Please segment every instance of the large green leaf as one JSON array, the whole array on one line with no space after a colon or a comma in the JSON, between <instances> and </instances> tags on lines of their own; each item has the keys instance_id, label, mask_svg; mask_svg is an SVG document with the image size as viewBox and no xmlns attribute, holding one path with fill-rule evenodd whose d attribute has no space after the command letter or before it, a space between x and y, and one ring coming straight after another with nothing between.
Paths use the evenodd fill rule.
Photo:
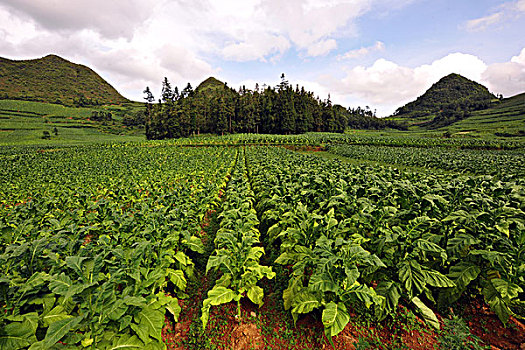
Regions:
<instances>
[{"instance_id":1,"label":"large green leaf","mask_svg":"<svg viewBox=\"0 0 525 350\"><path fill-rule=\"evenodd\" d=\"M174 257L178 262L184 266L190 265L192 263L190 258L184 253L182 251L178 251L174 256Z\"/></svg>"},{"instance_id":2,"label":"large green leaf","mask_svg":"<svg viewBox=\"0 0 525 350\"><path fill-rule=\"evenodd\" d=\"M203 328L205 329L208 321L209 315L209 311L211 306L215 306L227 303L232 301L236 295L234 291L225 287L216 285L215 287L208 292L208 297L203 302L201 320L203 324Z\"/></svg>"},{"instance_id":3,"label":"large green leaf","mask_svg":"<svg viewBox=\"0 0 525 350\"><path fill-rule=\"evenodd\" d=\"M322 305L315 295L306 291L302 291L295 295L293 299L291 304L292 308L292 313L297 314L301 314L308 313Z\"/></svg>"},{"instance_id":4,"label":"large green leaf","mask_svg":"<svg viewBox=\"0 0 525 350\"><path fill-rule=\"evenodd\" d=\"M418 311L423 317L427 323L433 327L438 330L440 329L440 324L434 312L427 306L417 297L415 297L411 300L413 304L414 304Z\"/></svg>"},{"instance_id":5,"label":"large green leaf","mask_svg":"<svg viewBox=\"0 0 525 350\"><path fill-rule=\"evenodd\" d=\"M131 324L131 327L136 333L143 342L147 344L147 343L151 342L150 336L155 339L161 340L161 331L164 324L164 315L161 311L153 309L149 307L144 307L134 318L134 323Z\"/></svg>"},{"instance_id":6,"label":"large green leaf","mask_svg":"<svg viewBox=\"0 0 525 350\"><path fill-rule=\"evenodd\" d=\"M123 336L118 338L114 340L112 345L105 348L107 349L104 350L118 350L139 349L144 349L145 347L144 343L136 336L134 334L133 336L127 335L123 335Z\"/></svg>"},{"instance_id":7,"label":"large green leaf","mask_svg":"<svg viewBox=\"0 0 525 350\"><path fill-rule=\"evenodd\" d=\"M374 304L375 304L381 308L384 308L386 303L385 297L377 294L375 290L371 287L367 286L363 284L356 283L349 291L348 297L354 297L358 300L365 304L366 307L369 308Z\"/></svg>"},{"instance_id":8,"label":"large green leaf","mask_svg":"<svg viewBox=\"0 0 525 350\"><path fill-rule=\"evenodd\" d=\"M13 322L8 324L4 327L0 329L0 349L10 349L15 350L25 348L29 346L37 340L35 335L36 327L28 320L21 322Z\"/></svg>"},{"instance_id":9,"label":"large green leaf","mask_svg":"<svg viewBox=\"0 0 525 350\"><path fill-rule=\"evenodd\" d=\"M460 298L462 294L466 289L469 284L476 279L481 271L480 267L474 264L467 262L462 262L458 264L451 267L449 271L448 277L452 279L456 286L455 287L446 289L441 291L439 297L439 302L441 306L447 306L456 301Z\"/></svg>"},{"instance_id":10,"label":"large green leaf","mask_svg":"<svg viewBox=\"0 0 525 350\"><path fill-rule=\"evenodd\" d=\"M128 306L126 305L122 299L118 299L108 307L106 306L104 310L104 314L105 314L112 320L118 320L122 317L123 317L127 310L128 310Z\"/></svg>"},{"instance_id":11,"label":"large green leaf","mask_svg":"<svg viewBox=\"0 0 525 350\"><path fill-rule=\"evenodd\" d=\"M53 323L48 327L45 337L42 341L33 344L30 348L30 350L39 349L47 349L54 345L60 340L70 331L76 329L76 326L82 321L84 316L78 316L76 317L71 317L60 320Z\"/></svg>"},{"instance_id":12,"label":"large green leaf","mask_svg":"<svg viewBox=\"0 0 525 350\"><path fill-rule=\"evenodd\" d=\"M168 269L167 271L168 275L169 278L172 283L180 289L178 290L184 291L186 287L187 283L187 281L184 275L183 271L179 270Z\"/></svg>"},{"instance_id":13,"label":"large green leaf","mask_svg":"<svg viewBox=\"0 0 525 350\"><path fill-rule=\"evenodd\" d=\"M508 306L504 298L501 297L500 292L496 289L492 283L487 283L487 285L483 288L482 292L484 296L485 300L490 307L496 314L501 321L505 324L508 322L509 318L513 313Z\"/></svg>"},{"instance_id":14,"label":"large green leaf","mask_svg":"<svg viewBox=\"0 0 525 350\"><path fill-rule=\"evenodd\" d=\"M391 281L384 281L379 283L375 291L380 295L384 296L386 299L386 306L389 312L393 312L397 308L400 296L401 296L399 288L395 282Z\"/></svg>"},{"instance_id":15,"label":"large green leaf","mask_svg":"<svg viewBox=\"0 0 525 350\"><path fill-rule=\"evenodd\" d=\"M166 310L167 310L171 313L175 320L175 321L179 321L178 320L180 313L182 310L178 302L177 298L169 298L171 299L170 301L166 303Z\"/></svg>"},{"instance_id":16,"label":"large green leaf","mask_svg":"<svg viewBox=\"0 0 525 350\"><path fill-rule=\"evenodd\" d=\"M205 273L206 272L207 274L211 269L219 267L222 264L227 264L229 259L230 258L226 255L221 254L223 250L216 250L216 255L211 255L208 259L208 260Z\"/></svg>"},{"instance_id":17,"label":"large green leaf","mask_svg":"<svg viewBox=\"0 0 525 350\"><path fill-rule=\"evenodd\" d=\"M289 280L288 287L283 292L283 301L285 310L287 310L291 308L292 304L292 302L295 296L302 288L301 277L294 277Z\"/></svg>"},{"instance_id":18,"label":"large green leaf","mask_svg":"<svg viewBox=\"0 0 525 350\"><path fill-rule=\"evenodd\" d=\"M198 253L203 254L204 252L204 246L200 238L193 236L192 236L188 239L183 239L181 242L191 250Z\"/></svg>"},{"instance_id":19,"label":"large green leaf","mask_svg":"<svg viewBox=\"0 0 525 350\"><path fill-rule=\"evenodd\" d=\"M262 288L258 286L254 286L250 287L247 292L247 295L249 299L260 307L262 306L263 302L264 293Z\"/></svg>"},{"instance_id":20,"label":"large green leaf","mask_svg":"<svg viewBox=\"0 0 525 350\"><path fill-rule=\"evenodd\" d=\"M448 201L443 197L439 195L435 194L425 194L421 199L426 201L430 203L433 207L438 206L438 204L445 206L448 204Z\"/></svg>"},{"instance_id":21,"label":"large green leaf","mask_svg":"<svg viewBox=\"0 0 525 350\"><path fill-rule=\"evenodd\" d=\"M52 323L66 319L71 317L71 315L68 315L65 311L64 307L61 305L57 305L44 316L42 318L43 321L45 326L50 326Z\"/></svg>"},{"instance_id":22,"label":"large green leaf","mask_svg":"<svg viewBox=\"0 0 525 350\"><path fill-rule=\"evenodd\" d=\"M208 300L211 305L215 306L227 303L232 301L235 295L234 291L230 289L224 287L218 286L216 286L208 292L208 298L205 300Z\"/></svg>"},{"instance_id":23,"label":"large green leaf","mask_svg":"<svg viewBox=\"0 0 525 350\"><path fill-rule=\"evenodd\" d=\"M468 234L459 234L454 237L448 240L447 245L447 250L451 255L456 256L463 256L467 254L467 248L473 245L480 243L480 240Z\"/></svg>"},{"instance_id":24,"label":"large green leaf","mask_svg":"<svg viewBox=\"0 0 525 350\"><path fill-rule=\"evenodd\" d=\"M83 274L83 261L87 259L86 257L72 256L67 256L65 260L67 266L74 270L77 273L78 277L84 277Z\"/></svg>"},{"instance_id":25,"label":"large green leaf","mask_svg":"<svg viewBox=\"0 0 525 350\"><path fill-rule=\"evenodd\" d=\"M333 337L342 331L348 323L350 319L350 317L344 304L342 303L337 303L331 302L325 306L322 315L322 320L327 336Z\"/></svg>"},{"instance_id":26,"label":"large green leaf","mask_svg":"<svg viewBox=\"0 0 525 350\"><path fill-rule=\"evenodd\" d=\"M467 287L472 281L476 279L481 271L481 268L477 265L472 263L466 262L460 262L460 263L451 267L449 271L448 277L452 279L458 288L463 289Z\"/></svg>"},{"instance_id":27,"label":"large green leaf","mask_svg":"<svg viewBox=\"0 0 525 350\"><path fill-rule=\"evenodd\" d=\"M399 278L402 283L403 283L408 294L410 298L419 295L424 289L426 285L426 275L422 270L420 265L415 260L401 262L398 272Z\"/></svg>"},{"instance_id":28,"label":"large green leaf","mask_svg":"<svg viewBox=\"0 0 525 350\"><path fill-rule=\"evenodd\" d=\"M415 246L426 255L427 253L430 254L440 255L443 261L447 261L447 255L445 250L435 243L429 241L424 239L419 239L415 241Z\"/></svg>"},{"instance_id":29,"label":"large green leaf","mask_svg":"<svg viewBox=\"0 0 525 350\"><path fill-rule=\"evenodd\" d=\"M52 292L60 295L64 295L67 294L73 283L71 279L63 272L58 275L56 275L52 276L50 281L49 283L49 287Z\"/></svg>"},{"instance_id":30,"label":"large green leaf","mask_svg":"<svg viewBox=\"0 0 525 350\"><path fill-rule=\"evenodd\" d=\"M523 292L523 289L518 285L507 281L500 278L496 278L491 280L491 282L494 287L499 293L501 297L502 298L509 301L517 297L519 293Z\"/></svg>"},{"instance_id":31,"label":"large green leaf","mask_svg":"<svg viewBox=\"0 0 525 350\"><path fill-rule=\"evenodd\" d=\"M495 225L495 228L500 232L504 234L508 237L510 237L509 222L505 221L503 221L498 224Z\"/></svg>"},{"instance_id":32,"label":"large green leaf","mask_svg":"<svg viewBox=\"0 0 525 350\"><path fill-rule=\"evenodd\" d=\"M314 273L310 278L309 285L308 283L308 288L313 291L330 292L335 292L340 288L337 284L333 282L328 274L324 273Z\"/></svg>"},{"instance_id":33,"label":"large green leaf","mask_svg":"<svg viewBox=\"0 0 525 350\"><path fill-rule=\"evenodd\" d=\"M50 277L47 273L41 271L35 273L21 286L20 291L25 294L31 292L33 292L42 286L44 283L48 281Z\"/></svg>"},{"instance_id":34,"label":"large green leaf","mask_svg":"<svg viewBox=\"0 0 525 350\"><path fill-rule=\"evenodd\" d=\"M426 281L428 285L435 287L443 288L447 288L456 287L455 283L446 276L437 271L433 270L425 270L424 272L426 275Z\"/></svg>"}]
</instances>

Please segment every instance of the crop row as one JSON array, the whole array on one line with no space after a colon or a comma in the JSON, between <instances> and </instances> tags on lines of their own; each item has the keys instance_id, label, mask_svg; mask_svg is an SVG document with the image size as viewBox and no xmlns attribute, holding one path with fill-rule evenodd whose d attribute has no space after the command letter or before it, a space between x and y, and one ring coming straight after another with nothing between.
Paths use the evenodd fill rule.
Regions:
<instances>
[{"instance_id":1,"label":"crop row","mask_svg":"<svg viewBox=\"0 0 525 350\"><path fill-rule=\"evenodd\" d=\"M295 135L253 134L238 134L219 136L203 136L177 139L168 141L172 145L210 145L222 146L227 145L231 146L240 145L308 145L312 146L327 145L360 145L402 147L435 148L472 149L518 149L522 150L525 146L522 140L515 139L477 138L460 137L450 138L443 138L441 134L436 134L432 136L414 135L391 133L387 135L376 133L361 132L350 134L320 133L310 133ZM147 145L155 144L164 145L165 141L146 142Z\"/></svg>"},{"instance_id":2,"label":"crop row","mask_svg":"<svg viewBox=\"0 0 525 350\"><path fill-rule=\"evenodd\" d=\"M426 168L433 168L462 173L495 175L502 176L508 176L525 177L525 156L523 152L519 151L460 150L454 149L437 148L431 149L425 148L409 147L368 146L364 145L336 145L328 148L331 153L355 159L363 159L387 163Z\"/></svg>"},{"instance_id":3,"label":"crop row","mask_svg":"<svg viewBox=\"0 0 525 350\"><path fill-rule=\"evenodd\" d=\"M0 349L49 349L59 342L61 349L76 349L82 346L97 349L138 348L165 349L161 337L166 312L176 319L180 311L177 297L184 296L187 280L193 273L193 257L203 252L203 245L199 236L201 221L207 211L217 205L219 192L233 166L234 151L226 149L133 148L129 147L91 147L24 153L14 149L12 155L2 155L0 169L0 263L3 267L0 276Z\"/></svg>"},{"instance_id":4,"label":"crop row","mask_svg":"<svg viewBox=\"0 0 525 350\"><path fill-rule=\"evenodd\" d=\"M523 299L523 286L525 282L525 240L524 185L516 181L502 182L489 177L459 177L451 175L432 175L381 167L360 167L291 152L282 148L249 148L247 157L257 204L256 208L261 218L261 230L266 233L280 254L275 263L290 268L288 288L283 292L283 301L295 320L302 314L318 309L322 311L322 318L327 335L334 335L341 331L349 320L349 309L358 310L382 319L395 313L399 302L416 309L430 325L439 328L439 323L431 307L446 308L466 294L483 294L486 301L504 323L512 313L514 303Z\"/></svg>"},{"instance_id":5,"label":"crop row","mask_svg":"<svg viewBox=\"0 0 525 350\"><path fill-rule=\"evenodd\" d=\"M220 279L218 279L212 289L208 291L208 296L203 303L201 320L205 329L208 320L211 307L235 301L237 305L237 318L241 317L240 301L242 297L246 296L255 304L262 306L264 294L263 289L256 284L264 278L272 279L275 275L271 267L260 265L260 259L265 253L260 240L260 232L258 228L259 221L254 206L255 199L249 181L245 164L244 150L240 150L234 171L225 193L226 199L222 207L222 211L219 216L220 226L214 241L215 249L209 258L206 269L206 274L211 270L220 270L222 274Z\"/></svg>"}]
</instances>

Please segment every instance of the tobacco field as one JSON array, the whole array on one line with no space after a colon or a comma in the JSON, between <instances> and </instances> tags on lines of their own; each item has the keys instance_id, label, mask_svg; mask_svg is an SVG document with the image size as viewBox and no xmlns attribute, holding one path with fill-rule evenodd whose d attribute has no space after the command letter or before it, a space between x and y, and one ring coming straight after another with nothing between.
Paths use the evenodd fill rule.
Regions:
<instances>
[{"instance_id":1,"label":"tobacco field","mask_svg":"<svg viewBox=\"0 0 525 350\"><path fill-rule=\"evenodd\" d=\"M289 348L320 347L350 348L342 339L357 323L375 328L401 323L403 331L390 332L387 339L381 331L360 333L350 344L358 348L418 348L405 343L401 334L417 332L421 337L421 348L445 346L444 330L466 304L480 303L502 329L513 331L517 340L506 348L525 342L522 324L525 314L525 155L516 143L433 141L423 147L424 140L408 140L402 148L393 140L320 136L211 138L200 144L193 141L151 142L65 147L5 146L0 151L0 349L108 349ZM466 334L462 348L482 348L490 345L490 339ZM240 325L257 333L249 344L239 344L232 335ZM320 147L334 155L331 159L309 151L308 147ZM306 147L300 152L280 146Z\"/></svg>"}]
</instances>

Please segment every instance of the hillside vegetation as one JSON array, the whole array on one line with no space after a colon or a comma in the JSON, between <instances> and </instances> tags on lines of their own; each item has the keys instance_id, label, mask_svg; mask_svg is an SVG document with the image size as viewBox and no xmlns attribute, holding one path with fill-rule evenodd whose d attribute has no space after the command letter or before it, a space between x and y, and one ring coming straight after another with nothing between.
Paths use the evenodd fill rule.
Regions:
<instances>
[{"instance_id":1,"label":"hillside vegetation","mask_svg":"<svg viewBox=\"0 0 525 350\"><path fill-rule=\"evenodd\" d=\"M457 121L468 117L471 111L486 109L496 100L496 96L489 92L487 88L458 74L451 74L444 77L437 82L421 96L414 101L407 104L397 109L394 114L395 120L402 120L413 125L417 125L428 128L435 128L449 125Z\"/></svg>"},{"instance_id":2,"label":"hillside vegetation","mask_svg":"<svg viewBox=\"0 0 525 350\"><path fill-rule=\"evenodd\" d=\"M219 135L245 133L268 134L299 134L307 132L343 132L350 129L375 130L405 130L433 137L447 135L503 137L523 136L525 132L525 94L499 100L485 87L458 74L451 74L438 81L419 98L399 108L393 116L379 119L369 107L348 108L332 103L329 96L325 99L288 82L283 75L278 86L256 85L252 91L244 86L234 88L212 76L206 79L194 90L190 84L180 90L164 78L161 96L154 97L147 87L148 109L141 103L128 101L94 71L87 67L72 63L53 54L40 59L17 61L0 58L0 116L1 143L40 141L43 132L64 125L70 130L85 131L91 128L114 134L128 133L127 128L145 128L147 139L175 138L203 134ZM60 105L67 107L82 107L90 110L60 110Z\"/></svg>"},{"instance_id":3,"label":"hillside vegetation","mask_svg":"<svg viewBox=\"0 0 525 350\"><path fill-rule=\"evenodd\" d=\"M143 104L137 103L128 103L117 106L67 107L62 105L40 102L13 100L0 100L0 145L15 144L69 144L129 141L138 141L144 138L143 128L136 123L144 112Z\"/></svg>"},{"instance_id":4,"label":"hillside vegetation","mask_svg":"<svg viewBox=\"0 0 525 350\"><path fill-rule=\"evenodd\" d=\"M452 133L490 133L497 136L508 137L525 136L525 93L524 93L505 99L487 109L472 112L468 117L457 122L445 128Z\"/></svg>"},{"instance_id":5,"label":"hillside vegetation","mask_svg":"<svg viewBox=\"0 0 525 350\"><path fill-rule=\"evenodd\" d=\"M49 55L39 59L15 61L0 57L0 99L14 99L61 104L68 106L80 106L110 104L120 104L128 101L114 88L90 68L79 64L75 64L55 55Z\"/></svg>"}]
</instances>

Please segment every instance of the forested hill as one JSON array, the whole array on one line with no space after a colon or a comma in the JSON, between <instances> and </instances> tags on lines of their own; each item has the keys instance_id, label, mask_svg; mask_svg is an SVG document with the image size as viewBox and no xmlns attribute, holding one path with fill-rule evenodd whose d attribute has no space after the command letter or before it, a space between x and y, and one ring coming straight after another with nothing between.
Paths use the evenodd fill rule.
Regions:
<instances>
[{"instance_id":1,"label":"forested hill","mask_svg":"<svg viewBox=\"0 0 525 350\"><path fill-rule=\"evenodd\" d=\"M496 98L487 88L458 74L451 74L444 77L437 82L421 96L414 101L407 104L397 109L393 116L397 120L404 120L414 124L431 127L437 127L446 125L462 119L468 116L469 112L488 108Z\"/></svg>"},{"instance_id":2,"label":"forested hill","mask_svg":"<svg viewBox=\"0 0 525 350\"><path fill-rule=\"evenodd\" d=\"M301 87L290 85L283 75L280 84L274 87L256 85L254 90L250 90L243 86L237 89L230 88L224 83L212 77L208 78L194 90L189 83L181 92L177 87L172 87L167 78L164 79L162 93L159 103L153 104L155 98L148 88L144 91L149 102L146 123L146 135L148 139L158 139L184 137L195 134L206 133L220 134L249 133L296 134L312 131L329 132L343 132L347 127L367 129L383 129L387 127L399 127L398 123L377 118L369 109L347 109L339 105L333 105L329 97L323 100Z\"/></svg>"},{"instance_id":3,"label":"forested hill","mask_svg":"<svg viewBox=\"0 0 525 350\"><path fill-rule=\"evenodd\" d=\"M88 67L73 63L55 55L49 55L39 59L27 60L11 60L4 58L0 58L0 99L15 99L53 103L57 103L69 106L84 106L102 104L122 103L129 101L121 95L108 83L96 73Z\"/></svg>"}]
</instances>

